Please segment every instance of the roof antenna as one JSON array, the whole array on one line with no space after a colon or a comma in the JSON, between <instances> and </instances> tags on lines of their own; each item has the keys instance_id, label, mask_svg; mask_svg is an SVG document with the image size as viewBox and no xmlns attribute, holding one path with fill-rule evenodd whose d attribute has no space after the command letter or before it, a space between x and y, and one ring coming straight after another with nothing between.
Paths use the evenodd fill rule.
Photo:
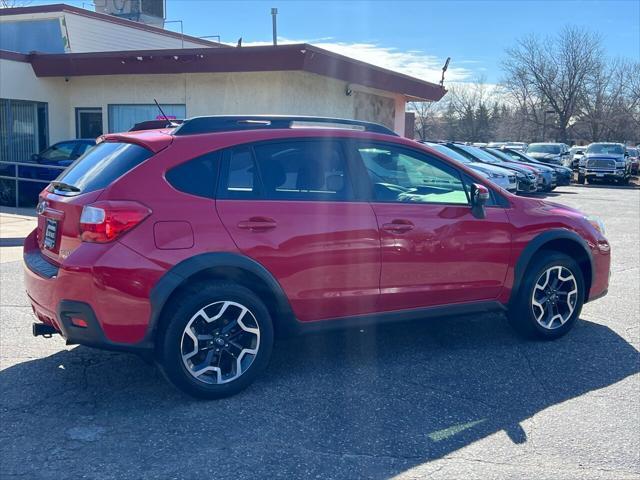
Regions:
<instances>
[{"instance_id":1,"label":"roof antenna","mask_svg":"<svg viewBox=\"0 0 640 480\"><path fill-rule=\"evenodd\" d=\"M154 97L154 101L161 114L168 123L171 124L171 122L169 118L166 115L155 98Z\"/></svg>"},{"instance_id":2,"label":"roof antenna","mask_svg":"<svg viewBox=\"0 0 640 480\"><path fill-rule=\"evenodd\" d=\"M442 75L440 83L441 87L445 86L444 85L445 72L447 71L451 58L452 57L447 57L446 61L442 69Z\"/></svg>"}]
</instances>

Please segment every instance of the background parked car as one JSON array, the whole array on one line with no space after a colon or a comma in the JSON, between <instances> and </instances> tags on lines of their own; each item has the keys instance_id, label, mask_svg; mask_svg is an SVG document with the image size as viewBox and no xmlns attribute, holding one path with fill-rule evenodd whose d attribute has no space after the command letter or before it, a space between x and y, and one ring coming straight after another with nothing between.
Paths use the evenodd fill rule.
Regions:
<instances>
[{"instance_id":1,"label":"background parked car","mask_svg":"<svg viewBox=\"0 0 640 480\"><path fill-rule=\"evenodd\" d=\"M569 185L571 182L573 177L573 173L571 169L567 167L544 163L529 156L523 152L507 148L501 148L501 152L508 155L515 160L536 166L537 165L542 165L553 169L556 173L557 186Z\"/></svg>"},{"instance_id":2,"label":"background parked car","mask_svg":"<svg viewBox=\"0 0 640 480\"><path fill-rule=\"evenodd\" d=\"M499 159L487 152L477 147L456 143L447 143L446 146L470 159L471 161L489 164L514 171L517 179L517 193L531 193L537 191L537 175L528 169Z\"/></svg>"},{"instance_id":3,"label":"background parked car","mask_svg":"<svg viewBox=\"0 0 640 480\"><path fill-rule=\"evenodd\" d=\"M96 139L78 139L59 142L47 148L39 153L31 155L31 161L42 164L60 166L69 166L75 160L96 144Z\"/></svg>"},{"instance_id":4,"label":"background parked car","mask_svg":"<svg viewBox=\"0 0 640 480\"><path fill-rule=\"evenodd\" d=\"M640 166L640 148L626 148L629 155L629 159L631 166L630 165L632 175L638 175L639 170Z\"/></svg>"},{"instance_id":5,"label":"background parked car","mask_svg":"<svg viewBox=\"0 0 640 480\"><path fill-rule=\"evenodd\" d=\"M624 184L628 183L631 175L631 163L625 145L620 143L607 142L591 143L587 148L584 155L579 164L578 183L584 184L585 181L602 180L606 180L618 182Z\"/></svg>"},{"instance_id":6,"label":"background parked car","mask_svg":"<svg viewBox=\"0 0 640 480\"><path fill-rule=\"evenodd\" d=\"M568 165L570 158L570 154L568 146L562 143L531 143L525 152L531 157L542 162L558 165Z\"/></svg>"},{"instance_id":7,"label":"background parked car","mask_svg":"<svg viewBox=\"0 0 640 480\"><path fill-rule=\"evenodd\" d=\"M517 189L517 180L514 172L497 166L473 161L461 154L453 150L442 144L433 142L420 142L426 145L453 160L463 164L477 171L490 181L504 189L512 193L516 193Z\"/></svg>"},{"instance_id":8,"label":"background parked car","mask_svg":"<svg viewBox=\"0 0 640 480\"><path fill-rule=\"evenodd\" d=\"M537 177L537 191L550 191L556 188L557 184L556 175L553 169L545 165L536 165L536 166L515 160L501 151L501 150L489 148L483 149L499 159L512 164L515 164L528 169L535 173Z\"/></svg>"},{"instance_id":9,"label":"background parked car","mask_svg":"<svg viewBox=\"0 0 640 480\"><path fill-rule=\"evenodd\" d=\"M575 146L570 148L570 155L571 161L570 165L572 169L577 171L578 169L580 159L584 156L584 153L587 147L588 146Z\"/></svg>"}]
</instances>

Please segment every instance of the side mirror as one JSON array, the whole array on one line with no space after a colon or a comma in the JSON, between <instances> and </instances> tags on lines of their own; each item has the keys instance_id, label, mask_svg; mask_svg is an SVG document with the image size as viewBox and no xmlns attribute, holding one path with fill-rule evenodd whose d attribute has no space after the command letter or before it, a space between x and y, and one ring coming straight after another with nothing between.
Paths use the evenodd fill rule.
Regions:
<instances>
[{"instance_id":1,"label":"side mirror","mask_svg":"<svg viewBox=\"0 0 640 480\"><path fill-rule=\"evenodd\" d=\"M488 189L483 185L476 183L471 185L471 200L472 214L477 218L483 219L486 217L485 206L490 198L490 194Z\"/></svg>"}]
</instances>

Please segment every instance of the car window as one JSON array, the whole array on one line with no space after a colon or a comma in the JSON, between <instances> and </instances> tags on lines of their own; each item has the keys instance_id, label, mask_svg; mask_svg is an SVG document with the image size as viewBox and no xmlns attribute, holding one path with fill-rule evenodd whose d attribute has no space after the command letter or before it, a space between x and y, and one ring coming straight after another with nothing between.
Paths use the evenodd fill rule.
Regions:
<instances>
[{"instance_id":1,"label":"car window","mask_svg":"<svg viewBox=\"0 0 640 480\"><path fill-rule=\"evenodd\" d=\"M75 143L69 142L66 142L53 145L44 151L40 156L43 159L52 161L59 160L65 160L71 158L75 145Z\"/></svg>"},{"instance_id":2,"label":"car window","mask_svg":"<svg viewBox=\"0 0 640 480\"><path fill-rule=\"evenodd\" d=\"M231 150L228 155L228 159L224 179L224 183L221 188L221 196L224 198L253 198L258 194L257 183L257 172L253 155L251 148L245 147L241 147Z\"/></svg>"},{"instance_id":3,"label":"car window","mask_svg":"<svg viewBox=\"0 0 640 480\"><path fill-rule=\"evenodd\" d=\"M104 188L115 180L152 156L153 152L138 145L127 143L104 142L90 150L83 156L74 161L74 163L61 174L56 181L75 187L79 191L73 193L84 193Z\"/></svg>"},{"instance_id":4,"label":"car window","mask_svg":"<svg viewBox=\"0 0 640 480\"><path fill-rule=\"evenodd\" d=\"M229 156L220 191L221 198L260 198L268 200L313 200L342 201L352 199L352 189L348 176L347 163L339 143L331 141L320 141L306 140L302 141L268 143L255 145L252 149L234 149Z\"/></svg>"},{"instance_id":5,"label":"car window","mask_svg":"<svg viewBox=\"0 0 640 480\"><path fill-rule=\"evenodd\" d=\"M359 155L370 178L373 185L373 196L375 201L385 202L416 203L468 204L468 197L463 183L459 174L456 170L433 158L412 151L389 146L377 146L364 146L357 149Z\"/></svg>"},{"instance_id":6,"label":"car window","mask_svg":"<svg viewBox=\"0 0 640 480\"><path fill-rule=\"evenodd\" d=\"M207 198L215 198L215 190L218 162L220 156L219 152L211 152L181 164L167 171L165 176L168 182L175 188L180 191L194 195Z\"/></svg>"},{"instance_id":7,"label":"car window","mask_svg":"<svg viewBox=\"0 0 640 480\"><path fill-rule=\"evenodd\" d=\"M533 144L528 147L527 152L530 153L537 153L556 154L561 153L562 150L560 145L554 144Z\"/></svg>"},{"instance_id":8,"label":"car window","mask_svg":"<svg viewBox=\"0 0 640 480\"><path fill-rule=\"evenodd\" d=\"M452 159L465 164L472 163L472 160L471 160L459 153L443 145L439 144L432 144L430 143L426 145L444 155Z\"/></svg>"},{"instance_id":9,"label":"car window","mask_svg":"<svg viewBox=\"0 0 640 480\"><path fill-rule=\"evenodd\" d=\"M621 145L615 144L591 144L587 147L586 154L606 154L621 155L624 153L624 149Z\"/></svg>"}]
</instances>

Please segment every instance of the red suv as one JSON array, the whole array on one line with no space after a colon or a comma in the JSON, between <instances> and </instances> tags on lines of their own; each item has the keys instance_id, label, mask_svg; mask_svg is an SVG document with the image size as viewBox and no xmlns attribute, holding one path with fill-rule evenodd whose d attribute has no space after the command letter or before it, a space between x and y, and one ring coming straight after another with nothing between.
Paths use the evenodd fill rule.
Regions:
<instances>
[{"instance_id":1,"label":"red suv","mask_svg":"<svg viewBox=\"0 0 640 480\"><path fill-rule=\"evenodd\" d=\"M607 294L611 253L600 222L565 206L509 194L470 169L425 146L399 136L379 125L336 118L260 117L201 117L188 120L176 128L107 135L42 192L38 208L38 226L25 241L24 254L27 292L39 322L32 327L35 335L63 334L68 343L131 351L152 356L172 384L194 396L213 398L234 394L251 383L267 365L275 334L298 333L363 324L491 311L506 311L515 329L529 336L550 340L564 334L575 324L584 303Z\"/></svg>"}]
</instances>

